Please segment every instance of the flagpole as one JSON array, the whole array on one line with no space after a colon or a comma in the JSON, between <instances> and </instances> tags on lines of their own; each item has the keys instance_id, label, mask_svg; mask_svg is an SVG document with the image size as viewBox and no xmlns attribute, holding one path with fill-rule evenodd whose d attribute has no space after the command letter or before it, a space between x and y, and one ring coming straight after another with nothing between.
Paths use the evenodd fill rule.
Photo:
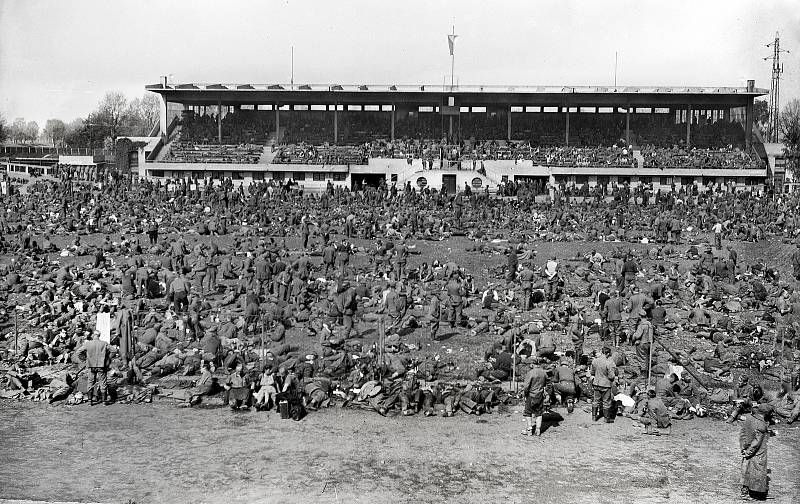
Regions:
<instances>
[{"instance_id":1,"label":"flagpole","mask_svg":"<svg viewBox=\"0 0 800 504\"><path fill-rule=\"evenodd\" d=\"M454 46L452 50L451 48L451 91L455 90L454 89ZM453 24L452 30L452 34L455 35L454 25ZM455 41L456 40L453 40L453 45Z\"/></svg>"}]
</instances>

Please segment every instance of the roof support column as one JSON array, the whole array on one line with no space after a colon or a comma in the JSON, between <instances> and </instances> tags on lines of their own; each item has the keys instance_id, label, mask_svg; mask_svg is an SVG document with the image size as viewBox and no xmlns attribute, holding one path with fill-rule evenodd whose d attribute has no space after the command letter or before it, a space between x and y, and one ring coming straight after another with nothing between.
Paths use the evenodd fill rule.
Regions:
<instances>
[{"instance_id":1,"label":"roof support column","mask_svg":"<svg viewBox=\"0 0 800 504\"><path fill-rule=\"evenodd\" d=\"M745 145L749 153L752 141L753 119L753 107L754 105L752 96L748 100L745 111Z\"/></svg>"},{"instance_id":2,"label":"roof support column","mask_svg":"<svg viewBox=\"0 0 800 504\"><path fill-rule=\"evenodd\" d=\"M164 143L168 142L167 130L168 126L167 122L167 118L168 102L164 95L159 94L162 102L162 105L159 110L159 119L162 141Z\"/></svg>"},{"instance_id":3,"label":"roof support column","mask_svg":"<svg viewBox=\"0 0 800 504\"><path fill-rule=\"evenodd\" d=\"M630 137L630 104L626 105L626 142L629 146L631 144Z\"/></svg>"},{"instance_id":4,"label":"roof support column","mask_svg":"<svg viewBox=\"0 0 800 504\"><path fill-rule=\"evenodd\" d=\"M565 145L569 146L569 119L570 121L569 106L565 107L566 116L565 131Z\"/></svg>"},{"instance_id":5,"label":"roof support column","mask_svg":"<svg viewBox=\"0 0 800 504\"><path fill-rule=\"evenodd\" d=\"M276 102L274 105L275 115L275 143L280 143L280 104Z\"/></svg>"},{"instance_id":6,"label":"roof support column","mask_svg":"<svg viewBox=\"0 0 800 504\"><path fill-rule=\"evenodd\" d=\"M217 103L217 109L218 143L222 145L222 109L221 98L218 98Z\"/></svg>"},{"instance_id":7,"label":"roof support column","mask_svg":"<svg viewBox=\"0 0 800 504\"><path fill-rule=\"evenodd\" d=\"M688 105L687 108L686 134L686 147L689 148L691 147L691 128L693 112L691 105Z\"/></svg>"},{"instance_id":8,"label":"roof support column","mask_svg":"<svg viewBox=\"0 0 800 504\"><path fill-rule=\"evenodd\" d=\"M334 132L333 141L334 145L337 145L338 139L338 104L334 104L334 113L333 117L334 125Z\"/></svg>"},{"instance_id":9,"label":"roof support column","mask_svg":"<svg viewBox=\"0 0 800 504\"><path fill-rule=\"evenodd\" d=\"M396 117L395 119L396 112L396 108L394 103L392 103L391 108L391 140L394 141L395 139L395 125Z\"/></svg>"},{"instance_id":10,"label":"roof support column","mask_svg":"<svg viewBox=\"0 0 800 504\"><path fill-rule=\"evenodd\" d=\"M510 104L507 110L507 140L511 142L512 134L512 114L511 107Z\"/></svg>"}]
</instances>

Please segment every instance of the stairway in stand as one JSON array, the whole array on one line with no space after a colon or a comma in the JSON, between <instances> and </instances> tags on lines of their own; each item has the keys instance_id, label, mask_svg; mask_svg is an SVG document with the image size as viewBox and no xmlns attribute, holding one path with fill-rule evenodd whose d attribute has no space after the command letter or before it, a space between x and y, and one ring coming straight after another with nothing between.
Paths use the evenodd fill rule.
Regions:
<instances>
[{"instance_id":1,"label":"stairway in stand","mask_svg":"<svg viewBox=\"0 0 800 504\"><path fill-rule=\"evenodd\" d=\"M639 148L635 148L632 152L633 152L633 156L637 163L637 167L639 168L643 168L644 166L644 158Z\"/></svg>"},{"instance_id":2,"label":"stairway in stand","mask_svg":"<svg viewBox=\"0 0 800 504\"><path fill-rule=\"evenodd\" d=\"M179 139L182 127L179 123L174 129L168 139L167 143L162 146L157 155L155 161L160 162L164 160L169 154L171 149L172 143L173 142Z\"/></svg>"},{"instance_id":3,"label":"stairway in stand","mask_svg":"<svg viewBox=\"0 0 800 504\"><path fill-rule=\"evenodd\" d=\"M271 164L275 156L275 152L273 152L273 148L276 146L276 142L275 133L270 133L265 144L264 149L258 162L258 164Z\"/></svg>"}]
</instances>

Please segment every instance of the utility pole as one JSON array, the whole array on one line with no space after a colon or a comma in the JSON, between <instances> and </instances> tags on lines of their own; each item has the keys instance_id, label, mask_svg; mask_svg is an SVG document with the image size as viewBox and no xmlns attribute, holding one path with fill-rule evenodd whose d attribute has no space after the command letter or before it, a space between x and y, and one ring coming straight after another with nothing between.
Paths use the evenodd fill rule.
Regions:
<instances>
[{"instance_id":1,"label":"utility pole","mask_svg":"<svg viewBox=\"0 0 800 504\"><path fill-rule=\"evenodd\" d=\"M769 105L768 129L767 134L768 141L775 143L779 142L779 125L780 103L780 83L781 75L784 70L783 66L780 62L780 53L789 53L790 51L780 49L780 43L779 32L776 31L775 40L771 43L765 46L774 48L772 56L765 57L764 60L772 59L772 75Z\"/></svg>"},{"instance_id":2,"label":"utility pole","mask_svg":"<svg viewBox=\"0 0 800 504\"><path fill-rule=\"evenodd\" d=\"M291 90L293 90L294 74L294 48L292 44L291 49L291 71L290 84Z\"/></svg>"}]
</instances>

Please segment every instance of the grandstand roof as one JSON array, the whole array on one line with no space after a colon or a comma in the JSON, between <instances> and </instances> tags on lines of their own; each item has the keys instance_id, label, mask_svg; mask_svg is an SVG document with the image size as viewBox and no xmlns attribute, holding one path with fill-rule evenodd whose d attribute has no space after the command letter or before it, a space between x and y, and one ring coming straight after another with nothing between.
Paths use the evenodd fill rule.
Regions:
<instances>
[{"instance_id":1,"label":"grandstand roof","mask_svg":"<svg viewBox=\"0 0 800 504\"><path fill-rule=\"evenodd\" d=\"M370 84L350 85L328 84L273 84L188 83L171 85L155 84L146 86L146 90L161 94L167 101L196 105L214 105L219 101L228 104L362 104L379 104L400 103L436 105L444 103L447 97L454 97L458 105L588 105L646 105L657 106L714 105L743 106L754 98L768 93L767 89L738 87L647 86L531 86L459 85L455 86L431 85L384 85Z\"/></svg>"}]
</instances>

